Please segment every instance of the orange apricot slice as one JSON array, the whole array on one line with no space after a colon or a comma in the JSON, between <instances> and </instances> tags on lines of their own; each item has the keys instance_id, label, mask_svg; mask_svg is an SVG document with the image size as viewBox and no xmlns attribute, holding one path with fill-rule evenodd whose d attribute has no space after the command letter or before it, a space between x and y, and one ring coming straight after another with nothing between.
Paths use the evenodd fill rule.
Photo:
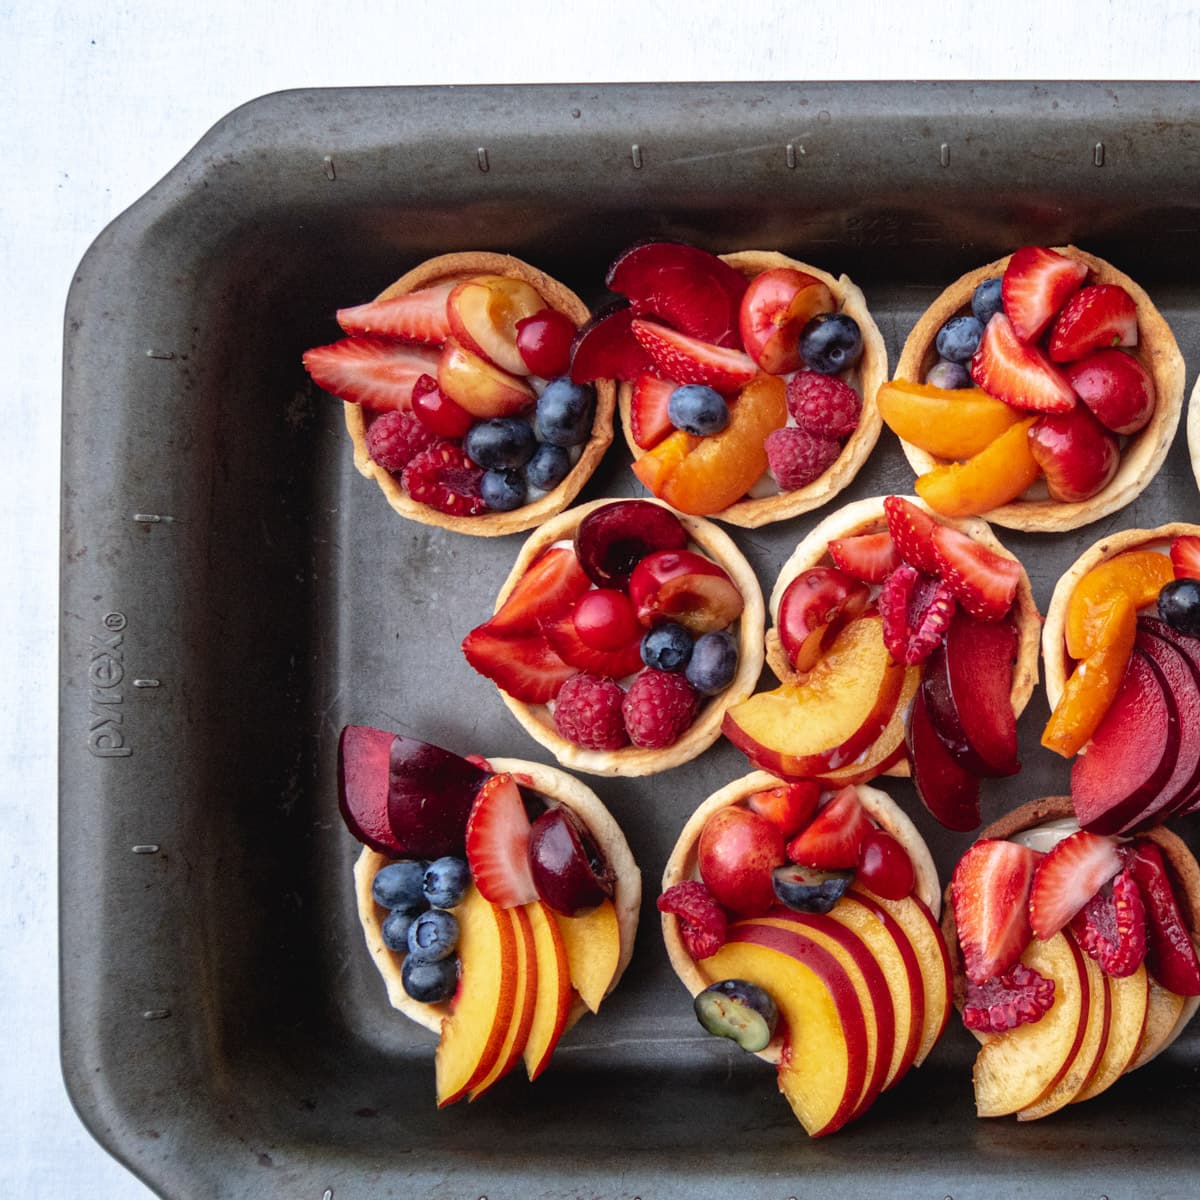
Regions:
<instances>
[{"instance_id":1,"label":"orange apricot slice","mask_svg":"<svg viewBox=\"0 0 1200 1200\"><path fill-rule=\"evenodd\" d=\"M1074 660L1088 659L1102 644L1110 619L1108 610L1115 595L1121 594L1129 600L1134 611L1155 602L1162 587L1175 576L1170 557L1150 550L1125 552L1101 563L1083 576L1072 592L1067 608L1065 637L1067 652Z\"/></svg>"},{"instance_id":2,"label":"orange apricot slice","mask_svg":"<svg viewBox=\"0 0 1200 1200\"><path fill-rule=\"evenodd\" d=\"M936 513L956 517L981 514L1016 499L1040 476L1040 468L1030 451L1027 433L1036 418L1026 418L1012 425L983 449L963 462L942 465L916 479L915 491Z\"/></svg>"},{"instance_id":3,"label":"orange apricot slice","mask_svg":"<svg viewBox=\"0 0 1200 1200\"><path fill-rule=\"evenodd\" d=\"M970 458L982 451L1022 417L1017 410L977 388L951 390L904 380L895 380L881 384L875 401L883 420L901 439L939 458L959 460Z\"/></svg>"}]
</instances>

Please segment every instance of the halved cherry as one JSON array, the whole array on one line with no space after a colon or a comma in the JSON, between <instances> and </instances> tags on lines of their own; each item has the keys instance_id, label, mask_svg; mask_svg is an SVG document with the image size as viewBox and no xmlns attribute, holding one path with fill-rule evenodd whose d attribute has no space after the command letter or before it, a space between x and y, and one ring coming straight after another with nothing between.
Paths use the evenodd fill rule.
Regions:
<instances>
[{"instance_id":1,"label":"halved cherry","mask_svg":"<svg viewBox=\"0 0 1200 1200\"><path fill-rule=\"evenodd\" d=\"M720 565L698 553L686 549L660 551L646 556L635 567L629 581L629 596L641 625L649 627L666 620L678 622L695 635L727 628L739 617L745 603L740 591Z\"/></svg>"}]
</instances>

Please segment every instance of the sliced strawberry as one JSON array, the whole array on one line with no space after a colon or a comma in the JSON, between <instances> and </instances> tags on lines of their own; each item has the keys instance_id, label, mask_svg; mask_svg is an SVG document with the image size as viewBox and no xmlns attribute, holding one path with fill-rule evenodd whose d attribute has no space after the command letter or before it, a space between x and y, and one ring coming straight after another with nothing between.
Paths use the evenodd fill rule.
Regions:
<instances>
[{"instance_id":1,"label":"sliced strawberry","mask_svg":"<svg viewBox=\"0 0 1200 1200\"><path fill-rule=\"evenodd\" d=\"M338 310L337 319L340 326L349 335L371 335L438 346L449 336L450 326L447 311L447 298L457 284L448 282L398 296Z\"/></svg>"},{"instance_id":2,"label":"sliced strawberry","mask_svg":"<svg viewBox=\"0 0 1200 1200\"><path fill-rule=\"evenodd\" d=\"M1067 379L1037 346L1021 342L1005 313L999 312L989 321L980 345L971 362L970 371L975 383L989 394L1022 411L1047 412L1068 412L1076 405L1076 394Z\"/></svg>"},{"instance_id":3,"label":"sliced strawberry","mask_svg":"<svg viewBox=\"0 0 1200 1200\"><path fill-rule=\"evenodd\" d=\"M1071 295L1079 288L1087 274L1087 265L1044 247L1024 246L1013 253L1002 279L1002 294L1003 310L1010 320L1017 335L1022 341L1032 342L1040 335Z\"/></svg>"},{"instance_id":4,"label":"sliced strawberry","mask_svg":"<svg viewBox=\"0 0 1200 1200\"><path fill-rule=\"evenodd\" d=\"M468 817L465 836L466 858L473 882L482 896L492 904L502 908L516 907L538 899L531 872L528 849L531 827L518 784L511 774L492 775L480 788Z\"/></svg>"},{"instance_id":5,"label":"sliced strawberry","mask_svg":"<svg viewBox=\"0 0 1200 1200\"><path fill-rule=\"evenodd\" d=\"M1034 876L1029 902L1030 925L1036 937L1045 941L1061 930L1124 866L1122 857L1115 839L1080 830L1056 844L1039 862Z\"/></svg>"},{"instance_id":6,"label":"sliced strawberry","mask_svg":"<svg viewBox=\"0 0 1200 1200\"><path fill-rule=\"evenodd\" d=\"M1190 996L1200 995L1200 962L1174 892L1166 864L1158 845L1148 839L1138 839L1129 858L1129 869L1137 884L1145 906L1147 945L1146 964L1149 971L1162 986L1179 995Z\"/></svg>"},{"instance_id":7,"label":"sliced strawberry","mask_svg":"<svg viewBox=\"0 0 1200 1200\"><path fill-rule=\"evenodd\" d=\"M936 576L939 572L939 564L933 545L933 535L939 524L932 516L902 496L888 496L882 501L889 532L901 559L924 574Z\"/></svg>"},{"instance_id":8,"label":"sliced strawberry","mask_svg":"<svg viewBox=\"0 0 1200 1200\"><path fill-rule=\"evenodd\" d=\"M574 603L592 585L573 549L565 545L548 549L539 556L520 578L499 609L486 624L493 633L537 633L542 621L555 618L571 609Z\"/></svg>"},{"instance_id":9,"label":"sliced strawberry","mask_svg":"<svg viewBox=\"0 0 1200 1200\"><path fill-rule=\"evenodd\" d=\"M1169 551L1174 570L1175 578L1191 578L1200 579L1200 535L1182 535L1172 540Z\"/></svg>"},{"instance_id":10,"label":"sliced strawberry","mask_svg":"<svg viewBox=\"0 0 1200 1200\"><path fill-rule=\"evenodd\" d=\"M1111 887L1106 887L1088 901L1071 921L1070 928L1081 948L1095 960L1107 976L1122 978L1132 974L1143 961L1147 952L1145 908L1139 889L1129 869L1124 869L1113 879Z\"/></svg>"},{"instance_id":11,"label":"sliced strawberry","mask_svg":"<svg viewBox=\"0 0 1200 1200\"><path fill-rule=\"evenodd\" d=\"M640 374L633 383L630 413L630 430L634 441L641 449L650 450L674 430L668 414L669 399L677 386L676 382L661 379L651 374Z\"/></svg>"},{"instance_id":12,"label":"sliced strawberry","mask_svg":"<svg viewBox=\"0 0 1200 1200\"><path fill-rule=\"evenodd\" d=\"M946 581L923 575L907 564L901 564L887 577L877 599L884 641L894 661L911 666L924 662L943 638L956 609L955 597Z\"/></svg>"},{"instance_id":13,"label":"sliced strawberry","mask_svg":"<svg viewBox=\"0 0 1200 1200\"><path fill-rule=\"evenodd\" d=\"M723 393L735 393L758 374L758 368L751 358L741 350L719 347L679 332L657 322L635 317L630 326L634 336L649 356L660 373L680 384L694 383L710 386Z\"/></svg>"},{"instance_id":14,"label":"sliced strawberry","mask_svg":"<svg viewBox=\"0 0 1200 1200\"><path fill-rule=\"evenodd\" d=\"M497 633L487 623L469 631L462 643L463 653L472 668L489 679L515 699L528 703L547 703L553 699L564 682L576 673L576 669L565 663L542 635L517 635Z\"/></svg>"},{"instance_id":15,"label":"sliced strawberry","mask_svg":"<svg viewBox=\"0 0 1200 1200\"><path fill-rule=\"evenodd\" d=\"M860 581L871 583L882 583L901 562L901 558L890 533L884 531L879 533L859 535L835 540L828 543L828 551L834 562L839 568Z\"/></svg>"},{"instance_id":16,"label":"sliced strawberry","mask_svg":"<svg viewBox=\"0 0 1200 1200\"><path fill-rule=\"evenodd\" d=\"M609 651L595 649L585 644L576 630L571 612L568 611L555 618L544 621L542 627L545 638L557 655L576 670L616 679L637 673L643 666L640 649L640 636L618 649Z\"/></svg>"},{"instance_id":17,"label":"sliced strawberry","mask_svg":"<svg viewBox=\"0 0 1200 1200\"><path fill-rule=\"evenodd\" d=\"M788 843L786 850L789 860L800 865L829 869L852 869L857 867L862 843L874 827L859 798L855 787L849 786L839 791L817 814L810 824Z\"/></svg>"},{"instance_id":18,"label":"sliced strawberry","mask_svg":"<svg viewBox=\"0 0 1200 1200\"><path fill-rule=\"evenodd\" d=\"M345 401L356 403L375 411L406 410L410 407L413 388L417 380L424 374L436 375L439 353L431 348L408 345L384 338L367 336L348 338L306 351L302 357L303 365L319 387Z\"/></svg>"},{"instance_id":19,"label":"sliced strawberry","mask_svg":"<svg viewBox=\"0 0 1200 1200\"><path fill-rule=\"evenodd\" d=\"M1083 287L1067 301L1055 320L1048 340L1048 352L1051 360L1059 364L1074 361L1097 349L1118 346L1135 346L1138 341L1137 312L1135 302L1124 289L1116 285L1104 284Z\"/></svg>"},{"instance_id":20,"label":"sliced strawberry","mask_svg":"<svg viewBox=\"0 0 1200 1200\"><path fill-rule=\"evenodd\" d=\"M572 341L570 376L575 383L586 383L601 379L614 379L631 382L641 373L654 370L651 358L630 331L634 313L627 300L620 299L596 312L579 330Z\"/></svg>"},{"instance_id":21,"label":"sliced strawberry","mask_svg":"<svg viewBox=\"0 0 1200 1200\"><path fill-rule=\"evenodd\" d=\"M978 984L1003 974L1016 963L1032 939L1028 908L1028 900L1038 856L1032 849L1007 840L990 838L976 842L957 864L951 882L951 901L967 977Z\"/></svg>"},{"instance_id":22,"label":"sliced strawberry","mask_svg":"<svg viewBox=\"0 0 1200 1200\"><path fill-rule=\"evenodd\" d=\"M1014 600L1021 576L1021 569L1016 560L1000 554L977 542L968 536L947 526L938 525L933 540L940 574L964 610L971 615L983 620L1000 620L1007 614Z\"/></svg>"},{"instance_id":23,"label":"sliced strawberry","mask_svg":"<svg viewBox=\"0 0 1200 1200\"><path fill-rule=\"evenodd\" d=\"M820 786L813 780L802 780L776 786L750 795L746 801L747 807L780 828L785 837L791 837L809 823L816 811L821 791Z\"/></svg>"}]
</instances>

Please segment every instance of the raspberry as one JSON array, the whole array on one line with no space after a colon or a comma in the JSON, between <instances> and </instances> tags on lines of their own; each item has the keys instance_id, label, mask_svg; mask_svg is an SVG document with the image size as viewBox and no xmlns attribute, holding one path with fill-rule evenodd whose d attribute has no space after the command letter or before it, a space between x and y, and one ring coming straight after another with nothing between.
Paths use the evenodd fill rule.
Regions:
<instances>
[{"instance_id":1,"label":"raspberry","mask_svg":"<svg viewBox=\"0 0 1200 1200\"><path fill-rule=\"evenodd\" d=\"M1038 1021L1054 1005L1055 981L1018 962L1006 973L980 984L967 980L962 1020L967 1028L986 1032L1001 1033L1021 1025Z\"/></svg>"},{"instance_id":2,"label":"raspberry","mask_svg":"<svg viewBox=\"0 0 1200 1200\"><path fill-rule=\"evenodd\" d=\"M674 885L657 898L658 911L676 916L680 935L688 952L694 960L704 959L716 953L725 942L727 930L727 915L701 881L689 880Z\"/></svg>"},{"instance_id":3,"label":"raspberry","mask_svg":"<svg viewBox=\"0 0 1200 1200\"><path fill-rule=\"evenodd\" d=\"M484 472L469 460L460 446L450 441L439 441L413 458L403 470L402 484L412 499L447 514L473 516L487 511L487 506L482 498L480 487Z\"/></svg>"},{"instance_id":4,"label":"raspberry","mask_svg":"<svg viewBox=\"0 0 1200 1200\"><path fill-rule=\"evenodd\" d=\"M1072 920L1071 928L1080 947L1096 961L1107 976L1124 977L1133 973L1145 958L1146 946L1145 906L1140 891L1127 868L1113 879L1111 886L1094 895Z\"/></svg>"},{"instance_id":5,"label":"raspberry","mask_svg":"<svg viewBox=\"0 0 1200 1200\"><path fill-rule=\"evenodd\" d=\"M371 459L390 472L401 472L416 455L437 443L440 439L423 424L413 412L395 410L380 414L369 426L366 436L368 449Z\"/></svg>"},{"instance_id":6,"label":"raspberry","mask_svg":"<svg viewBox=\"0 0 1200 1200\"><path fill-rule=\"evenodd\" d=\"M786 391L786 401L789 412L798 427L807 432L834 439L840 439L854 432L859 422L861 411L861 400L857 393L841 379L813 371L799 371L788 380Z\"/></svg>"},{"instance_id":7,"label":"raspberry","mask_svg":"<svg viewBox=\"0 0 1200 1200\"><path fill-rule=\"evenodd\" d=\"M697 694L681 675L647 668L636 676L630 685L623 704L624 723L630 739L636 746L649 749L659 749L672 744L691 725L697 706Z\"/></svg>"},{"instance_id":8,"label":"raspberry","mask_svg":"<svg viewBox=\"0 0 1200 1200\"><path fill-rule=\"evenodd\" d=\"M628 740L621 708L626 694L614 680L586 672L582 672L567 679L562 685L556 697L553 716L556 729L566 739L583 748L601 750L616 750L626 745Z\"/></svg>"},{"instance_id":9,"label":"raspberry","mask_svg":"<svg viewBox=\"0 0 1200 1200\"><path fill-rule=\"evenodd\" d=\"M925 576L909 565L903 563L887 577L879 594L877 603L882 622L883 639L894 661L908 665L916 665L926 660L942 639L956 608L955 598L943 581Z\"/></svg>"},{"instance_id":10,"label":"raspberry","mask_svg":"<svg viewBox=\"0 0 1200 1200\"><path fill-rule=\"evenodd\" d=\"M821 475L833 463L840 453L840 445L836 440L791 426L787 426L770 432L765 441L769 470L782 490L789 491L805 486Z\"/></svg>"}]
</instances>

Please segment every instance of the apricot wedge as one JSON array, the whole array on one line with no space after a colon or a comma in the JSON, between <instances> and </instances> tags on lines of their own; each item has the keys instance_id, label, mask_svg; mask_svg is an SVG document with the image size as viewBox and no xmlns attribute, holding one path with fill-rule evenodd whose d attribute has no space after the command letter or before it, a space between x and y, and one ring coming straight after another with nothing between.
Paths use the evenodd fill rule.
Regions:
<instances>
[{"instance_id":1,"label":"apricot wedge","mask_svg":"<svg viewBox=\"0 0 1200 1200\"><path fill-rule=\"evenodd\" d=\"M1101 563L1083 576L1075 587L1068 602L1065 629L1067 653L1076 660L1085 659L1106 643L1110 632L1108 611L1120 595L1128 600L1134 612L1155 602L1162 587L1175 576L1170 558L1154 551L1129 551Z\"/></svg>"},{"instance_id":2,"label":"apricot wedge","mask_svg":"<svg viewBox=\"0 0 1200 1200\"><path fill-rule=\"evenodd\" d=\"M1028 433L1036 418L1027 418L1011 426L983 449L963 462L942 465L918 477L915 483L916 493L936 512L953 518L980 514L1015 500L1040 476L1041 469L1029 448Z\"/></svg>"},{"instance_id":3,"label":"apricot wedge","mask_svg":"<svg viewBox=\"0 0 1200 1200\"><path fill-rule=\"evenodd\" d=\"M884 422L903 440L940 459L963 460L978 454L1022 417L1017 410L977 388L949 390L899 379L882 384L877 392L877 407Z\"/></svg>"}]
</instances>

